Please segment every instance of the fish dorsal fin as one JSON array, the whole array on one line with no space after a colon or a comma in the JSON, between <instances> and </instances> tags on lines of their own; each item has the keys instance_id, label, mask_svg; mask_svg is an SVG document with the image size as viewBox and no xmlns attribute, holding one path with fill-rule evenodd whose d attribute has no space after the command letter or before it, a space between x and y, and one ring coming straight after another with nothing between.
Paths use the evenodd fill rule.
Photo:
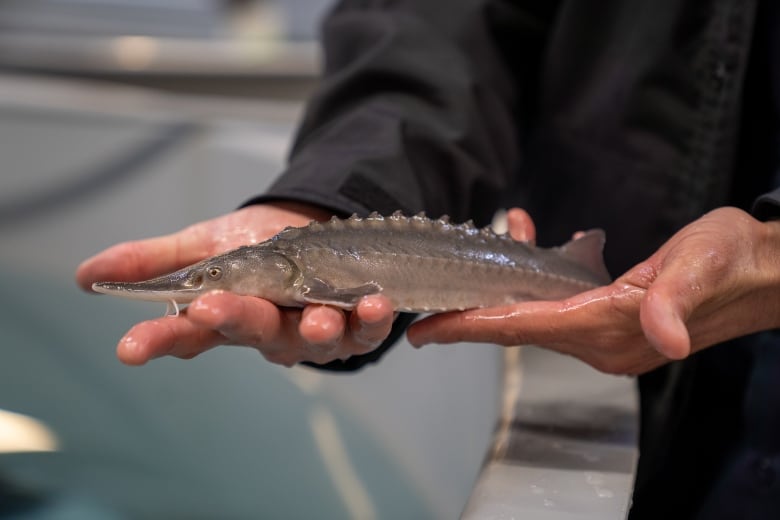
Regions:
<instances>
[{"instance_id":1,"label":"fish dorsal fin","mask_svg":"<svg viewBox=\"0 0 780 520\"><path fill-rule=\"evenodd\" d=\"M600 229L594 229L588 231L582 236L567 243L559 247L560 255L580 265L585 268L606 284L611 281L611 277L604 263L603 256L603 250L606 240L604 231Z\"/></svg>"}]
</instances>

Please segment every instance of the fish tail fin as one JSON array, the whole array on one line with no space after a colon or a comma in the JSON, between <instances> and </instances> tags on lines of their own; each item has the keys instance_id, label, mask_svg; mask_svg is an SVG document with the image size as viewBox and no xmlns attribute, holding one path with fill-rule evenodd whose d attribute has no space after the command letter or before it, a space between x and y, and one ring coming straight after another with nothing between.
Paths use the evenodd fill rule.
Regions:
<instances>
[{"instance_id":1,"label":"fish tail fin","mask_svg":"<svg viewBox=\"0 0 780 520\"><path fill-rule=\"evenodd\" d=\"M604 284L610 283L612 279L605 265L603 258L603 250L606 240L604 231L600 229L593 229L586 232L581 236L568 242L559 248L561 255L573 261L587 269L599 280Z\"/></svg>"}]
</instances>

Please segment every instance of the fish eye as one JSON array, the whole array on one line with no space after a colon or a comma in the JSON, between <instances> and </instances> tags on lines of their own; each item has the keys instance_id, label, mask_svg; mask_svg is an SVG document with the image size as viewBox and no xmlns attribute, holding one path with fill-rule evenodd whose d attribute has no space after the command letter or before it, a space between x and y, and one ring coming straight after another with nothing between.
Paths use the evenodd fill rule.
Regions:
<instances>
[{"instance_id":1,"label":"fish eye","mask_svg":"<svg viewBox=\"0 0 780 520\"><path fill-rule=\"evenodd\" d=\"M207 268L206 272L207 276L210 281L214 281L218 280L222 277L223 271L221 267L215 266Z\"/></svg>"}]
</instances>

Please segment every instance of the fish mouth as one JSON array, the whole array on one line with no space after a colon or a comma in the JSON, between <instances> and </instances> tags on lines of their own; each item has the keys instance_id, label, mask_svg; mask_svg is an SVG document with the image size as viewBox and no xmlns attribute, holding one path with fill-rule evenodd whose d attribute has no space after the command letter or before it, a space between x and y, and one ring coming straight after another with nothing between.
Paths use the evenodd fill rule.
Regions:
<instances>
[{"instance_id":1,"label":"fish mouth","mask_svg":"<svg viewBox=\"0 0 780 520\"><path fill-rule=\"evenodd\" d=\"M189 303L203 293L201 285L196 286L172 283L170 279L153 279L139 282L97 282L92 284L92 290L99 293L131 299L147 301L164 302Z\"/></svg>"}]
</instances>

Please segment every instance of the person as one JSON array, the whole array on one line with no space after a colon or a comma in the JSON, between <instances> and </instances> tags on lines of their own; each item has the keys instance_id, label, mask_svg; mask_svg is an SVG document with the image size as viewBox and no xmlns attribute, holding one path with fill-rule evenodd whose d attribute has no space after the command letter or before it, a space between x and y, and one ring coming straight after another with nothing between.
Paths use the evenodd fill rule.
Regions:
<instances>
[{"instance_id":1,"label":"person","mask_svg":"<svg viewBox=\"0 0 780 520\"><path fill-rule=\"evenodd\" d=\"M323 25L324 79L310 100L285 171L271 188L236 211L168 236L117 245L82 263L76 275L82 287L100 279L135 280L166 272L237 245L262 240L285 227L335 215L421 211L486 224L496 207L521 206L509 213L511 234L516 239L560 244L576 231L599 226L607 232L606 260L615 282L560 302L522 302L504 307L434 315L408 326L411 344L487 341L503 345L534 343L568 354L610 374L640 374L641 416L640 458L630 518L777 518L780 514L780 387L775 382L780 370L780 235L780 194L778 176L779 45L774 28L780 20L776 3L756 0L545 2L498 0L344 0L332 8ZM187 358L224 343L253 346L272 362L288 365L305 362L333 369L354 369L379 359L410 321L404 314L394 321L389 303L380 296L365 298L351 314L319 305L300 310L280 309L260 299L215 292L198 298L181 316L139 323L119 342L118 355L127 364L141 364L164 354Z\"/></svg>"}]
</instances>

